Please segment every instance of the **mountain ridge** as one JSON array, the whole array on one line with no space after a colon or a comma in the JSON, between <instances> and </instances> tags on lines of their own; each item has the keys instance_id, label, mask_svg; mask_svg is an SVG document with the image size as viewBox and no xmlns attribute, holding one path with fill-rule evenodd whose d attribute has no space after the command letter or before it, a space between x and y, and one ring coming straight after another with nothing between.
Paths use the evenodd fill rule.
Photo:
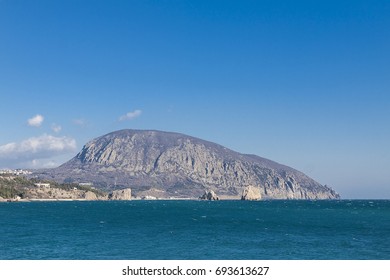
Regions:
<instances>
[{"instance_id":1,"label":"mountain ridge","mask_svg":"<svg viewBox=\"0 0 390 280\"><path fill-rule=\"evenodd\" d=\"M259 188L262 197L273 199L334 199L340 196L333 190L320 184L301 172L290 167L256 155L242 154L215 143L179 133L154 130L137 130L125 129L106 134L89 141L75 157L57 168L46 171L39 175L48 178L68 182L93 182L98 188L107 189L132 188L134 194L141 196L146 195L161 197L199 197L207 189L215 191L220 197L237 198L245 187L252 186Z\"/></svg>"}]
</instances>

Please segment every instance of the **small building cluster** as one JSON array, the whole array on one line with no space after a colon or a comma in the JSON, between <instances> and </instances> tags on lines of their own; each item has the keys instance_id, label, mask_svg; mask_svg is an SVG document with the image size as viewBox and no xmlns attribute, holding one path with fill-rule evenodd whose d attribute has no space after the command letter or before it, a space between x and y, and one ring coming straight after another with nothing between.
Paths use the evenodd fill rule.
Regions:
<instances>
[{"instance_id":1,"label":"small building cluster","mask_svg":"<svg viewBox=\"0 0 390 280\"><path fill-rule=\"evenodd\" d=\"M85 182L87 183L79 183L79 187L80 186L92 187L93 185L93 183L89 182Z\"/></svg>"},{"instance_id":2,"label":"small building cluster","mask_svg":"<svg viewBox=\"0 0 390 280\"><path fill-rule=\"evenodd\" d=\"M35 183L34 186L44 188L50 188L50 183Z\"/></svg>"},{"instance_id":3,"label":"small building cluster","mask_svg":"<svg viewBox=\"0 0 390 280\"><path fill-rule=\"evenodd\" d=\"M0 175L14 175L19 176L24 175L28 175L32 174L32 172L27 170L19 169L3 169L1 170L0 171Z\"/></svg>"}]
</instances>

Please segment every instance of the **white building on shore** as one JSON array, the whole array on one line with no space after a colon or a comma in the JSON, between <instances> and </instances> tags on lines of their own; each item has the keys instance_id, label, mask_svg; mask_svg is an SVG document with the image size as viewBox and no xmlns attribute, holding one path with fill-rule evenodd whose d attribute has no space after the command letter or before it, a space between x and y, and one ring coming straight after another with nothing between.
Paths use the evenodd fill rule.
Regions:
<instances>
[{"instance_id":1,"label":"white building on shore","mask_svg":"<svg viewBox=\"0 0 390 280\"><path fill-rule=\"evenodd\" d=\"M50 188L50 184L48 183L44 183L38 182L40 183L35 183L34 186L44 188Z\"/></svg>"}]
</instances>

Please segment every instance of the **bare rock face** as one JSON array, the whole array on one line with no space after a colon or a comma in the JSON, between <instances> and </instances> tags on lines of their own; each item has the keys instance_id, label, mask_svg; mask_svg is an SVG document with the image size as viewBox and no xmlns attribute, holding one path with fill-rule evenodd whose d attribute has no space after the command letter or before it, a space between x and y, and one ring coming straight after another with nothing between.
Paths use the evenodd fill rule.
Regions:
<instances>
[{"instance_id":1,"label":"bare rock face","mask_svg":"<svg viewBox=\"0 0 390 280\"><path fill-rule=\"evenodd\" d=\"M209 191L205 191L205 192L200 198L200 199L205 200L211 200L216 201L214 200L219 200L219 198L213 190L207 190Z\"/></svg>"},{"instance_id":2,"label":"bare rock face","mask_svg":"<svg viewBox=\"0 0 390 280\"><path fill-rule=\"evenodd\" d=\"M249 186L245 188L242 193L241 200L261 200L261 197L260 188L258 188L253 186Z\"/></svg>"},{"instance_id":3,"label":"bare rock face","mask_svg":"<svg viewBox=\"0 0 390 280\"><path fill-rule=\"evenodd\" d=\"M109 199L112 200L131 200L131 189L129 188L120 190L115 190L109 195Z\"/></svg>"},{"instance_id":4,"label":"bare rock face","mask_svg":"<svg viewBox=\"0 0 390 280\"><path fill-rule=\"evenodd\" d=\"M228 197L239 197L246 186L260 186L260 193L263 198L276 199L334 199L340 197L335 191L328 187L324 186L302 173L294 169L255 155L241 154L214 143L209 142L182 134L156 131L128 130L121 130L104 135L89 142L83 148L74 158L57 168L40 173L38 177L68 182L93 182L94 186L106 190L121 189L131 187L135 196L153 189L161 190L165 197L189 197L196 198L202 196L205 189L212 189L218 192L219 196Z\"/></svg>"},{"instance_id":5,"label":"bare rock face","mask_svg":"<svg viewBox=\"0 0 390 280\"><path fill-rule=\"evenodd\" d=\"M95 193L91 192L92 191L87 191L86 193L85 191L84 198L84 199L89 200L98 200L98 198Z\"/></svg>"}]
</instances>

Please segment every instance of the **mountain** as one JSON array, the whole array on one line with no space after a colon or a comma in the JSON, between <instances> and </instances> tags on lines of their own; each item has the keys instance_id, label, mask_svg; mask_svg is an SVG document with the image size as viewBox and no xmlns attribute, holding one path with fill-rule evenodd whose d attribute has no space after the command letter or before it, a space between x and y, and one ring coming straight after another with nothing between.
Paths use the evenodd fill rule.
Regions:
<instances>
[{"instance_id":1,"label":"mountain","mask_svg":"<svg viewBox=\"0 0 390 280\"><path fill-rule=\"evenodd\" d=\"M335 191L318 183L304 174L294 169L255 155L241 154L217 144L178 133L165 132L150 130L120 130L97 138L87 143L75 157L59 167L42 172L39 176L50 179L67 182L92 182L95 187L107 190L112 189L131 188L134 195L141 196L153 196L162 198L173 197L199 197L207 190L213 190L220 198L239 198L245 186L253 186L259 188L262 198L279 199L334 199L340 197Z\"/></svg>"}]
</instances>

